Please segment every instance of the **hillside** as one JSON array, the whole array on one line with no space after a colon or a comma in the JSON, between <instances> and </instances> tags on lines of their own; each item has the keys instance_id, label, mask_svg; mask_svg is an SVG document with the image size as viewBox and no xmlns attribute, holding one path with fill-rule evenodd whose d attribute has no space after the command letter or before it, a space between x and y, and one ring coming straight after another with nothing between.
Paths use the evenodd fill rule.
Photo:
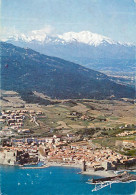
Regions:
<instances>
[{"instance_id":1,"label":"hillside","mask_svg":"<svg viewBox=\"0 0 136 195\"><path fill-rule=\"evenodd\" d=\"M93 69L99 71L104 71L127 72L133 72L135 69L136 60L135 62L135 45L131 44L118 42L111 39L107 37L94 33L88 31L74 32L68 32L61 35L51 36L45 34L47 33L42 33L39 31L34 31L28 35L22 34L18 35L18 34L11 37L6 41L20 47L28 47L46 55L59 57L60 58L80 64L88 68Z\"/></svg>"},{"instance_id":2,"label":"hillside","mask_svg":"<svg viewBox=\"0 0 136 195\"><path fill-rule=\"evenodd\" d=\"M110 96L115 96L116 98L127 97L134 98L134 90L128 87L114 83L105 75L99 72L91 70L77 64L60 59L55 57L51 57L41 54L30 49L25 49L9 44L2 42L1 45L2 50L1 53L2 57L1 59L2 63L1 72L1 83L2 89L18 91L22 93L26 93L28 91L35 91L42 92L47 95L53 98L58 98L62 99L71 98L89 98L100 99L107 98Z\"/></svg>"}]
</instances>

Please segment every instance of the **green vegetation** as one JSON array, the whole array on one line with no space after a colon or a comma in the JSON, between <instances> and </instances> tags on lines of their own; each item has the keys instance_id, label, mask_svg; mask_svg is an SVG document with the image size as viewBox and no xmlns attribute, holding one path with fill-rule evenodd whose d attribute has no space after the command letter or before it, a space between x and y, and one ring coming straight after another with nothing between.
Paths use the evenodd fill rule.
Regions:
<instances>
[{"instance_id":1,"label":"green vegetation","mask_svg":"<svg viewBox=\"0 0 136 195\"><path fill-rule=\"evenodd\" d=\"M33 130L34 126L35 128L35 123L31 122L29 117L27 117L24 121L23 129L24 127L24 129L28 129Z\"/></svg>"},{"instance_id":2,"label":"green vegetation","mask_svg":"<svg viewBox=\"0 0 136 195\"><path fill-rule=\"evenodd\" d=\"M129 156L135 157L136 155L136 149L127 149L125 150L124 148L124 152L120 152L123 154Z\"/></svg>"},{"instance_id":3,"label":"green vegetation","mask_svg":"<svg viewBox=\"0 0 136 195\"><path fill-rule=\"evenodd\" d=\"M114 149L115 149L115 142L117 138L115 137L110 137L112 138L107 137L109 138L102 137L104 138L99 138L93 139L93 142L99 144L103 147L108 147Z\"/></svg>"}]
</instances>

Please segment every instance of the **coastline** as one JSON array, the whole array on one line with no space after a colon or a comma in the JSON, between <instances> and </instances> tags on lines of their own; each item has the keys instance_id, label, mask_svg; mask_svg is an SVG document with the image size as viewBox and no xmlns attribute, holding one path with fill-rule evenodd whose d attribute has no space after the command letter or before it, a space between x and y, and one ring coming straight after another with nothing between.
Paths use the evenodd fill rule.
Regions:
<instances>
[{"instance_id":1,"label":"coastline","mask_svg":"<svg viewBox=\"0 0 136 195\"><path fill-rule=\"evenodd\" d=\"M19 167L22 169L41 169L48 168L48 166L46 165L38 167Z\"/></svg>"},{"instance_id":2,"label":"coastline","mask_svg":"<svg viewBox=\"0 0 136 195\"><path fill-rule=\"evenodd\" d=\"M117 174L116 172L111 170L107 171L95 171L91 169L89 169L86 171L82 171L82 165L78 164L70 164L60 163L52 162L48 162L42 166L36 167L25 167L16 165L16 167L18 167L22 169L41 169L53 167L58 167L73 168L81 169L80 170L77 174L87 175L92 176L105 177L109 177L116 176ZM10 165L5 165L8 166ZM14 164L13 166L15 166Z\"/></svg>"},{"instance_id":3,"label":"coastline","mask_svg":"<svg viewBox=\"0 0 136 195\"><path fill-rule=\"evenodd\" d=\"M58 163L52 162L54 163L47 163L45 164L49 167L53 166L56 167L54 166L58 167L56 166L61 167L66 167L77 168L81 169L81 171L78 173L80 174L93 176L108 177L116 176L117 175L113 172L115 171L96 171L92 170L82 171L82 166L83 165L75 164L70 164Z\"/></svg>"}]
</instances>

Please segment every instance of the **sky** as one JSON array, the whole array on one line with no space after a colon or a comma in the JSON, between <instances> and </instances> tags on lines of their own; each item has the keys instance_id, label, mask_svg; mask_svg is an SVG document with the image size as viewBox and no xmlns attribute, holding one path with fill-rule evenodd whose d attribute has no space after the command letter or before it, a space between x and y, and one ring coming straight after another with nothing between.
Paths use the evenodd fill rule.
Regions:
<instances>
[{"instance_id":1,"label":"sky","mask_svg":"<svg viewBox=\"0 0 136 195\"><path fill-rule=\"evenodd\" d=\"M136 0L1 0L1 36L10 36L16 33L29 33L35 30L43 30L48 34L54 35L56 34L60 34L71 31L76 32L85 31L89 31L103 35L111 38L116 41L136 43Z\"/></svg>"}]
</instances>

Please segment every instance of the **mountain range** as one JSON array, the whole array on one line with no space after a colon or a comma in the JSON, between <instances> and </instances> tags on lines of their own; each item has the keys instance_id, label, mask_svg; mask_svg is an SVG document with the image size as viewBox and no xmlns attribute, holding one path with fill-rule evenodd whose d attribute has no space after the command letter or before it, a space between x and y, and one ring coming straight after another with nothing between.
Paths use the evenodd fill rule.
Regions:
<instances>
[{"instance_id":1,"label":"mountain range","mask_svg":"<svg viewBox=\"0 0 136 195\"><path fill-rule=\"evenodd\" d=\"M133 88L118 84L110 80L110 78L104 74L84 67L80 65L61 59L56 57L52 57L42 54L30 49L21 48L5 42L1 42L1 88L7 90L14 90L23 93L35 91L41 92L53 98L58 98L62 99L71 98L91 98L100 99L109 98L110 96L118 98L126 97L130 98L134 98L134 90Z\"/></svg>"},{"instance_id":2,"label":"mountain range","mask_svg":"<svg viewBox=\"0 0 136 195\"><path fill-rule=\"evenodd\" d=\"M63 59L77 63L89 68L100 71L115 71L134 72L136 63L135 58L135 44L117 42L109 38L89 31L73 32L68 32L61 35L50 36L43 32L39 30L40 31L33 31L29 35L21 34L17 34L7 39L7 42L21 47L30 48L35 50L41 53L46 55L58 57Z\"/></svg>"}]
</instances>

